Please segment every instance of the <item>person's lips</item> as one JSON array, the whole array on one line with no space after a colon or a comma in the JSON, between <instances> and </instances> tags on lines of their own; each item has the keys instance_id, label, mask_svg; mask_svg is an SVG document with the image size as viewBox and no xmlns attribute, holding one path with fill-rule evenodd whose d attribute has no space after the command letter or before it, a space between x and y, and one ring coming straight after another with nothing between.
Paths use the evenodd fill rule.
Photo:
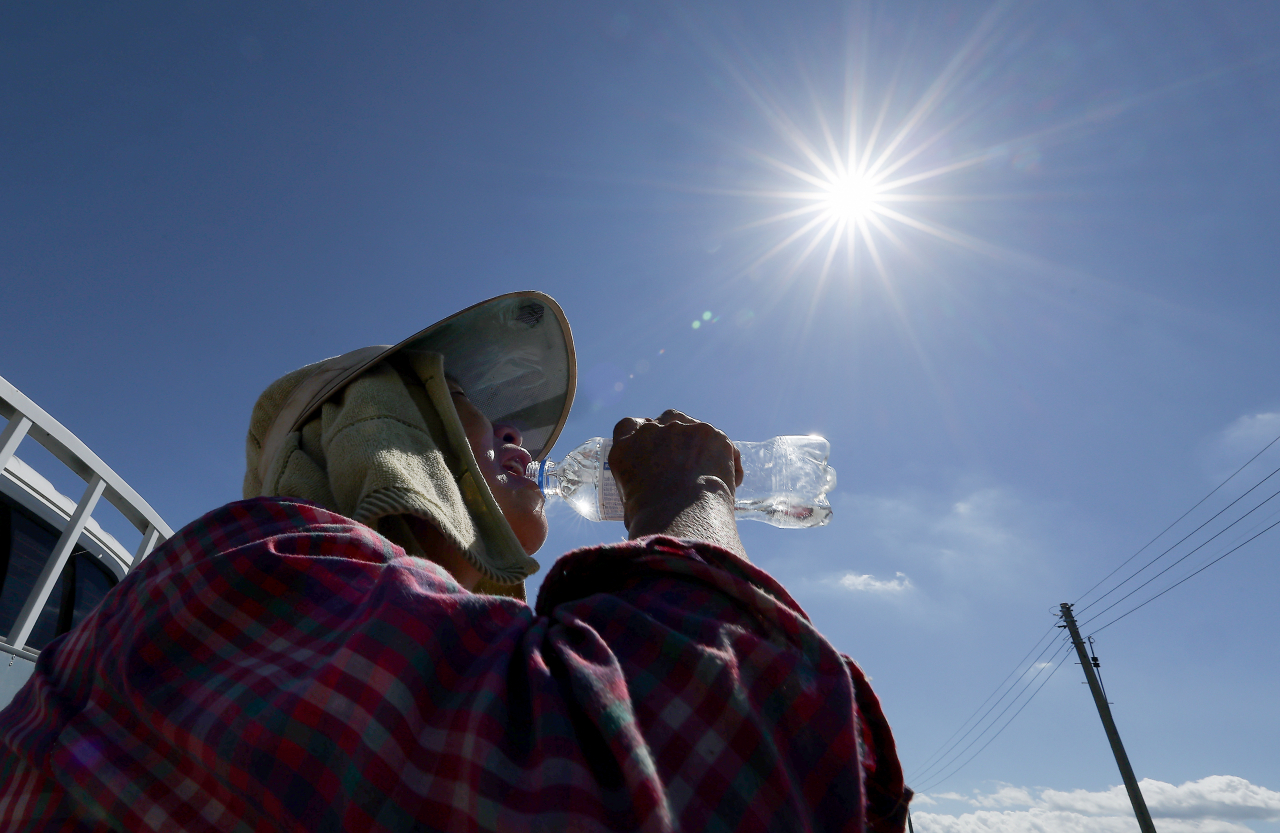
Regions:
<instances>
[{"instance_id":1,"label":"person's lips","mask_svg":"<svg viewBox=\"0 0 1280 833\"><path fill-rule=\"evenodd\" d=\"M531 455L524 448L511 444L503 447L500 457L500 463L503 470L516 477L524 478L529 465L532 461Z\"/></svg>"}]
</instances>

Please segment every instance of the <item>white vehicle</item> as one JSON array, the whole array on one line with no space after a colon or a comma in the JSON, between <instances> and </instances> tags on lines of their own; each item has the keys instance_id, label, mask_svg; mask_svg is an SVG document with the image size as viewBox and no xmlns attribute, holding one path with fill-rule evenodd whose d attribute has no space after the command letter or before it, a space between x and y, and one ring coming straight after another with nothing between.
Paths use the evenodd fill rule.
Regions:
<instances>
[{"instance_id":1,"label":"white vehicle","mask_svg":"<svg viewBox=\"0 0 1280 833\"><path fill-rule=\"evenodd\" d=\"M9 420L0 437L0 686L0 709L7 705L31 675L39 650L78 623L128 571L160 542L174 534L168 525L143 499L68 430L0 376L0 416ZM87 484L79 502L58 492L47 478L14 454L24 440L38 443ZM91 516L104 498L141 534L141 542L131 553Z\"/></svg>"}]
</instances>

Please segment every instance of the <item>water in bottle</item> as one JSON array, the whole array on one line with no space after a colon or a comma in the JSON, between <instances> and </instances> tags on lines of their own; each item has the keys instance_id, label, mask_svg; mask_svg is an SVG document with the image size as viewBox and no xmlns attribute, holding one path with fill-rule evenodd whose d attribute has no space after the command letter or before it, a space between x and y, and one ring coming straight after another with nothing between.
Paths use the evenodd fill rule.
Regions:
<instances>
[{"instance_id":1,"label":"water in bottle","mask_svg":"<svg viewBox=\"0 0 1280 833\"><path fill-rule=\"evenodd\" d=\"M735 513L737 518L759 520L779 527L799 528L825 525L833 512L825 495L836 485L836 472L827 463L830 447L826 439L818 436L782 436L760 443L734 442L743 462L744 480L735 492ZM623 519L623 508L618 489L608 465L608 455L613 441L603 438L593 438L581 444L558 463L548 461L532 462L526 476L537 481L544 494L560 496L583 517L594 521Z\"/></svg>"}]
</instances>

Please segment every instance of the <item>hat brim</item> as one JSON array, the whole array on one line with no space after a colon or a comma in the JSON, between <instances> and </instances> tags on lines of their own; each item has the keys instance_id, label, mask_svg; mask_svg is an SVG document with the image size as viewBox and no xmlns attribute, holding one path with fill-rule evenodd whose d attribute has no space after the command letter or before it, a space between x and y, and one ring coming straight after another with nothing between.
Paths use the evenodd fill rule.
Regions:
<instances>
[{"instance_id":1,"label":"hat brim","mask_svg":"<svg viewBox=\"0 0 1280 833\"><path fill-rule=\"evenodd\" d=\"M542 460L554 444L570 412L576 386L576 359L571 331L561 307L542 292L524 291L505 294L473 305L430 326L395 345L365 348L320 364L323 371L313 378L303 401L285 410L293 411L284 435L300 429L321 405L368 368L402 351L428 351L443 354L446 373L459 383L472 403L493 423L513 425L521 434L523 446L535 460Z\"/></svg>"},{"instance_id":2,"label":"hat brim","mask_svg":"<svg viewBox=\"0 0 1280 833\"><path fill-rule=\"evenodd\" d=\"M551 298L540 292L515 292L486 301L462 311L413 336L390 351L406 350L438 352L444 356L445 372L461 385L468 398L492 423L513 425L522 435L522 445L536 461L542 459L554 444L569 414L576 386L576 363L571 332L561 307Z\"/></svg>"}]
</instances>

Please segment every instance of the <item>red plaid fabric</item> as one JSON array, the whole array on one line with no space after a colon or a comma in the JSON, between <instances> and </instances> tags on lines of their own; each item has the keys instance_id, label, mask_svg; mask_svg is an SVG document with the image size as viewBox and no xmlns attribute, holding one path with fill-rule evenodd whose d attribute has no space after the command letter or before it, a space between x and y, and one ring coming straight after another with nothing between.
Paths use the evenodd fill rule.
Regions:
<instances>
[{"instance_id":1,"label":"red plaid fabric","mask_svg":"<svg viewBox=\"0 0 1280 833\"><path fill-rule=\"evenodd\" d=\"M0 718L0 829L7 831L814 831L900 831L908 799L889 730L863 674L818 634L788 594L760 570L713 546L659 537L576 551L555 563L533 608L512 599L469 594L433 564L412 557L363 525L304 502L261 498L227 505L186 527L128 576L81 625L43 650L31 680Z\"/></svg>"}]
</instances>

